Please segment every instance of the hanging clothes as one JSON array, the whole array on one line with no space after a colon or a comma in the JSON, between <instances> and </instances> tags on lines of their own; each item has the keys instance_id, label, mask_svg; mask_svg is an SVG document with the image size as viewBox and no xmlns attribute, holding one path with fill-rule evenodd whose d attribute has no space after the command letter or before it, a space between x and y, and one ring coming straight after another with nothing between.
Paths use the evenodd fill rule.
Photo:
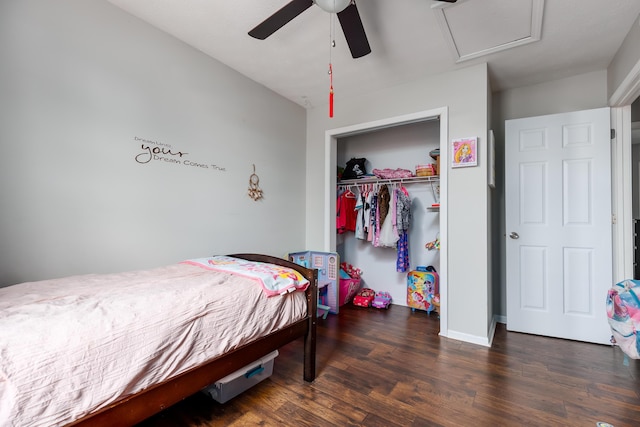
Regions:
<instances>
[{"instance_id":1,"label":"hanging clothes","mask_svg":"<svg viewBox=\"0 0 640 427\"><path fill-rule=\"evenodd\" d=\"M356 228L357 213L355 209L357 197L351 190L347 190L339 196L337 203L337 232L340 234L350 230L355 232Z\"/></svg>"},{"instance_id":2,"label":"hanging clothes","mask_svg":"<svg viewBox=\"0 0 640 427\"><path fill-rule=\"evenodd\" d=\"M367 240L370 241L370 236L369 232L371 227L371 203L373 195L373 190L371 186L366 186L364 192L362 193L364 201L363 213L364 235L363 240Z\"/></svg>"},{"instance_id":3,"label":"hanging clothes","mask_svg":"<svg viewBox=\"0 0 640 427\"><path fill-rule=\"evenodd\" d=\"M342 193L340 191L337 198L336 199L336 231L339 235L340 234L344 233L345 219L347 218L343 215L342 210L342 196L341 198Z\"/></svg>"},{"instance_id":4,"label":"hanging clothes","mask_svg":"<svg viewBox=\"0 0 640 427\"><path fill-rule=\"evenodd\" d=\"M410 269L409 250L409 228L412 220L411 205L411 200L405 187L402 187L396 190L396 223L399 237L397 245L397 253L396 272L406 272Z\"/></svg>"},{"instance_id":5,"label":"hanging clothes","mask_svg":"<svg viewBox=\"0 0 640 427\"><path fill-rule=\"evenodd\" d=\"M378 194L379 216L379 220L381 224L384 222L388 213L390 200L391 196L387 185L383 183L380 187Z\"/></svg>"},{"instance_id":6,"label":"hanging clothes","mask_svg":"<svg viewBox=\"0 0 640 427\"><path fill-rule=\"evenodd\" d=\"M372 243L374 247L380 247L380 240L381 230L385 220L388 213L390 196L388 188L386 184L382 184L378 189L377 196L376 200L377 200L375 224L373 239Z\"/></svg>"},{"instance_id":7,"label":"hanging clothes","mask_svg":"<svg viewBox=\"0 0 640 427\"><path fill-rule=\"evenodd\" d=\"M387 208L387 214L382 222L382 224L379 239L379 246L384 247L396 248L396 244L399 238L396 223L396 192L391 190L389 201Z\"/></svg>"},{"instance_id":8,"label":"hanging clothes","mask_svg":"<svg viewBox=\"0 0 640 427\"><path fill-rule=\"evenodd\" d=\"M357 196L357 200L354 208L356 212L355 237L358 239L363 240L366 238L365 231L364 216L364 212L365 202L363 192L359 192L361 193Z\"/></svg>"},{"instance_id":9,"label":"hanging clothes","mask_svg":"<svg viewBox=\"0 0 640 427\"><path fill-rule=\"evenodd\" d=\"M397 250L396 271L402 273L406 272L410 270L409 251L408 234L405 230L399 237L397 244Z\"/></svg>"},{"instance_id":10,"label":"hanging clothes","mask_svg":"<svg viewBox=\"0 0 640 427\"><path fill-rule=\"evenodd\" d=\"M338 195L337 205L337 225L338 233L343 233L347 231L354 231L356 238L369 241L376 247L390 247L397 249L396 271L405 273L410 270L409 249L409 230L412 220L411 199L407 189L403 186L397 187L384 184L378 185L365 185L358 186L357 196L351 189L347 189Z\"/></svg>"},{"instance_id":11,"label":"hanging clothes","mask_svg":"<svg viewBox=\"0 0 640 427\"><path fill-rule=\"evenodd\" d=\"M378 200L377 190L371 192L370 211L370 217L369 228L367 238L368 241L375 245L374 243L375 241L377 223L378 207Z\"/></svg>"},{"instance_id":12,"label":"hanging clothes","mask_svg":"<svg viewBox=\"0 0 640 427\"><path fill-rule=\"evenodd\" d=\"M338 234L343 234L346 230L346 217L344 213L344 208L342 205L342 195L345 192L339 192L336 201L336 230Z\"/></svg>"},{"instance_id":13,"label":"hanging clothes","mask_svg":"<svg viewBox=\"0 0 640 427\"><path fill-rule=\"evenodd\" d=\"M412 218L411 205L411 199L408 192L405 187L401 187L396 190L396 222L399 234L404 231L408 231L411 223Z\"/></svg>"}]
</instances>

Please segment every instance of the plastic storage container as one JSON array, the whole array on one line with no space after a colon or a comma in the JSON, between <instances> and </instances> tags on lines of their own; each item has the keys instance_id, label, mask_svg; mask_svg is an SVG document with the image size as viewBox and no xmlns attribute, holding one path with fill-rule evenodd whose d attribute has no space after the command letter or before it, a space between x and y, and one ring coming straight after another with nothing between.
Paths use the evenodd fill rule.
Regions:
<instances>
[{"instance_id":1,"label":"plastic storage container","mask_svg":"<svg viewBox=\"0 0 640 427\"><path fill-rule=\"evenodd\" d=\"M220 403L224 403L233 398L272 375L273 370L274 360L279 354L277 349L257 361L223 378L202 390L206 394Z\"/></svg>"},{"instance_id":2,"label":"plastic storage container","mask_svg":"<svg viewBox=\"0 0 640 427\"><path fill-rule=\"evenodd\" d=\"M355 278L345 279L341 278L339 281L339 305L341 306L351 301L359 289L360 287L360 278L354 279Z\"/></svg>"}]
</instances>

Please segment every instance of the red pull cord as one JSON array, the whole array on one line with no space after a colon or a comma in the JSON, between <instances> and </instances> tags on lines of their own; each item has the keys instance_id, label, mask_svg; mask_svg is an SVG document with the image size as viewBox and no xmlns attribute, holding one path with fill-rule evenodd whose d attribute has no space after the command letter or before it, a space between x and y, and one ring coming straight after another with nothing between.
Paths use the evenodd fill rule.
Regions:
<instances>
[{"instance_id":1,"label":"red pull cord","mask_svg":"<svg viewBox=\"0 0 640 427\"><path fill-rule=\"evenodd\" d=\"M334 94L332 80L332 65L330 62L329 67L330 82L329 101L329 117L333 119L334 113L333 114L334 109Z\"/></svg>"}]
</instances>

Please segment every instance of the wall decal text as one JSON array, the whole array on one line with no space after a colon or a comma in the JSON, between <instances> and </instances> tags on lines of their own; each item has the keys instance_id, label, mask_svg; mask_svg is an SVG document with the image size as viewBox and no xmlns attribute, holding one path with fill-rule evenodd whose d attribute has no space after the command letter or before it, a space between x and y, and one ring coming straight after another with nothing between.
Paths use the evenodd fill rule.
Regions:
<instances>
[{"instance_id":1,"label":"wall decal text","mask_svg":"<svg viewBox=\"0 0 640 427\"><path fill-rule=\"evenodd\" d=\"M198 162L185 158L189 153L174 149L170 144L163 143L135 136L133 141L140 143L140 151L135 157L135 162L142 164L146 164L152 161L158 161L175 164L180 164L185 166L196 167L204 169L210 169L216 171L226 172L226 168L222 167L218 165L204 162Z\"/></svg>"}]
</instances>

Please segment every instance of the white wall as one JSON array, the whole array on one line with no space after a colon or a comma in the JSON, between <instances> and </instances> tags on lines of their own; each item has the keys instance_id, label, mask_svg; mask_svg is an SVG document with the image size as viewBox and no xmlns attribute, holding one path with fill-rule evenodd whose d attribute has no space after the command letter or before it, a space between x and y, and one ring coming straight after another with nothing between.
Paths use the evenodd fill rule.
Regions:
<instances>
[{"instance_id":1,"label":"white wall","mask_svg":"<svg viewBox=\"0 0 640 427\"><path fill-rule=\"evenodd\" d=\"M479 137L479 166L452 170L442 165L443 173L448 173L448 248L448 315L449 335L471 341L488 342L488 285L487 186L486 142L487 132L487 96L488 74L486 64L480 64L437 76L427 77L408 84L380 90L349 99L336 99L334 119L328 118L326 106L320 106L307 112L307 190L316 196L307 198L307 248L321 250L325 247L324 220L335 214L335 206L324 206L324 191L331 179L327 171L335 169L335 165L325 165L325 131L443 107L448 107L448 140L474 136Z\"/></svg>"},{"instance_id":2,"label":"white wall","mask_svg":"<svg viewBox=\"0 0 640 427\"><path fill-rule=\"evenodd\" d=\"M602 70L544 83L493 93L493 114L492 125L496 139L496 167L497 183L495 193L497 200L494 206L499 217L499 229L492 234L498 243L494 246L498 251L495 255L499 260L499 271L494 272L495 281L493 291L494 314L502 317L506 316L505 240L504 191L504 120L598 108L607 106L607 72Z\"/></svg>"},{"instance_id":3,"label":"white wall","mask_svg":"<svg viewBox=\"0 0 640 427\"><path fill-rule=\"evenodd\" d=\"M108 272L151 267L207 255L243 251L279 255L304 246L305 220L305 110L188 46L101 0L7 0L0 2L0 189L2 204L0 220L0 286L19 282L91 272ZM188 153L183 156L165 156L183 161L187 160L207 167L157 160L144 164L135 161L143 143L136 137L156 142L150 146ZM254 163L265 199L255 202L246 195Z\"/></svg>"},{"instance_id":4,"label":"white wall","mask_svg":"<svg viewBox=\"0 0 640 427\"><path fill-rule=\"evenodd\" d=\"M337 250L341 257L341 261L345 261L363 270L362 285L378 291L389 291L392 297L393 304L406 306L407 272L419 265L424 266L432 265L439 271L440 252L436 250L425 250L425 243L434 240L439 233L439 213L426 210L434 201L434 192L439 184L435 182L434 187L428 182L404 184L412 200L412 221L409 233L409 260L411 266L408 271L400 274L396 269L397 252L395 248L375 247L369 242L356 239L353 232L347 232L337 237ZM337 163L343 167L351 157L366 157L369 174L375 168L401 168L414 171L417 164L435 163L428 153L440 145L439 122L434 120L396 126L338 139Z\"/></svg>"}]
</instances>

